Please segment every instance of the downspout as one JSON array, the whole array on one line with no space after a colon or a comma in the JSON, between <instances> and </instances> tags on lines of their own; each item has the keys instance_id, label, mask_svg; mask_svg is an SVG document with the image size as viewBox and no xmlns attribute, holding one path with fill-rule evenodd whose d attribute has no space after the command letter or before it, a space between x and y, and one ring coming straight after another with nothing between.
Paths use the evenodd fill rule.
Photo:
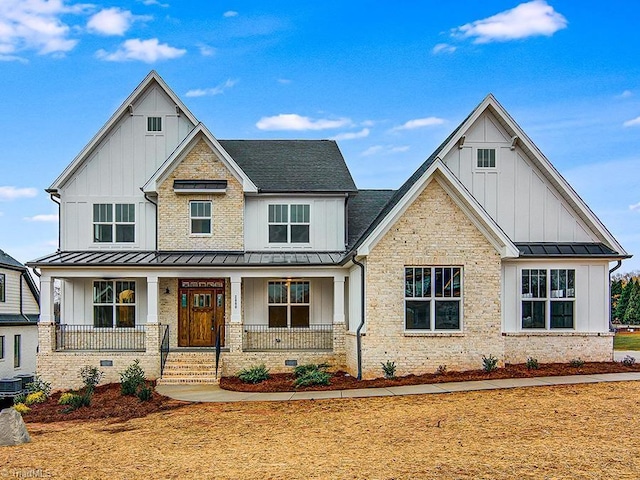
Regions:
<instances>
[{"instance_id":1,"label":"downspout","mask_svg":"<svg viewBox=\"0 0 640 480\"><path fill-rule=\"evenodd\" d=\"M613 314L611 306L611 274L621 267L623 261L619 260L618 260L616 266L609 270L609 288L608 288L610 304L609 313L609 328L610 332L614 331L612 320L612 318Z\"/></svg>"},{"instance_id":2,"label":"downspout","mask_svg":"<svg viewBox=\"0 0 640 480\"><path fill-rule=\"evenodd\" d=\"M147 193L143 191L144 198L152 204L154 205L156 213L155 226L155 250L158 251L158 211L157 207L158 207L157 203L156 203L148 197ZM142 187L141 190L142 192Z\"/></svg>"},{"instance_id":3,"label":"downspout","mask_svg":"<svg viewBox=\"0 0 640 480\"><path fill-rule=\"evenodd\" d=\"M365 265L355 259L358 252L354 252L352 258L352 262L360 267L361 271L361 321L356 331L357 363L357 379L362 381L362 361L361 338L361 331L365 324Z\"/></svg>"}]
</instances>

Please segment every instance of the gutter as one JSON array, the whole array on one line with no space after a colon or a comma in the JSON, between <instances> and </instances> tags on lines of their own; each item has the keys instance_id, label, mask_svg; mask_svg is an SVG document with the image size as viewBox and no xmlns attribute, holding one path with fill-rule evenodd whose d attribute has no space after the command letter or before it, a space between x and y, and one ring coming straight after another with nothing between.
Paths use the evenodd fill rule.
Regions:
<instances>
[{"instance_id":1,"label":"gutter","mask_svg":"<svg viewBox=\"0 0 640 480\"><path fill-rule=\"evenodd\" d=\"M357 380L362 380L362 354L361 335L361 331L365 324L365 265L355 259L358 252L354 252L352 258L352 262L361 268L361 321L356 331L357 361Z\"/></svg>"},{"instance_id":2,"label":"gutter","mask_svg":"<svg viewBox=\"0 0 640 480\"><path fill-rule=\"evenodd\" d=\"M155 251L158 251L158 204L151 200L147 193L145 192L144 191L142 187L140 189L143 193L144 198L152 204L154 205L156 214L155 223Z\"/></svg>"},{"instance_id":3,"label":"gutter","mask_svg":"<svg viewBox=\"0 0 640 480\"><path fill-rule=\"evenodd\" d=\"M608 289L610 305L609 312L609 331L611 332L615 331L612 321L613 314L611 306L611 274L621 267L622 263L622 261L621 260L617 260L617 262L616 266L609 270L609 285Z\"/></svg>"}]
</instances>

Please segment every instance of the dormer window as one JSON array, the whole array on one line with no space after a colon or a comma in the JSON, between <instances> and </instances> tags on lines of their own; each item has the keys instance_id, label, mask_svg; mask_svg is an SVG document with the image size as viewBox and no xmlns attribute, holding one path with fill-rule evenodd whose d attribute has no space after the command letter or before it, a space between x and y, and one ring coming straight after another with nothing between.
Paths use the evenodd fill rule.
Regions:
<instances>
[{"instance_id":1,"label":"dormer window","mask_svg":"<svg viewBox=\"0 0 640 480\"><path fill-rule=\"evenodd\" d=\"M150 132L161 132L162 130L162 117L147 117L147 131Z\"/></svg>"},{"instance_id":2,"label":"dormer window","mask_svg":"<svg viewBox=\"0 0 640 480\"><path fill-rule=\"evenodd\" d=\"M477 148L477 168L496 168L496 148Z\"/></svg>"}]
</instances>

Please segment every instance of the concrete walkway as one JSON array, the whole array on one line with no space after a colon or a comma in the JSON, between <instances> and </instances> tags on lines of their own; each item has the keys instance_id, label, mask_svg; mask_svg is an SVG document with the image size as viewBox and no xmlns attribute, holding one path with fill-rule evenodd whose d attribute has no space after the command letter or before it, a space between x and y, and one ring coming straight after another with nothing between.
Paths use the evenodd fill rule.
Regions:
<instances>
[{"instance_id":1,"label":"concrete walkway","mask_svg":"<svg viewBox=\"0 0 640 480\"><path fill-rule=\"evenodd\" d=\"M259 393L236 392L221 389L218 385L199 384L195 385L163 385L156 387L156 392L174 399L195 402L233 402L278 401L373 397L407 395L447 393L469 391L557 385L595 383L623 381L640 381L640 372L621 373L527 378L502 379L403 386L346 390L293 392Z\"/></svg>"}]
</instances>

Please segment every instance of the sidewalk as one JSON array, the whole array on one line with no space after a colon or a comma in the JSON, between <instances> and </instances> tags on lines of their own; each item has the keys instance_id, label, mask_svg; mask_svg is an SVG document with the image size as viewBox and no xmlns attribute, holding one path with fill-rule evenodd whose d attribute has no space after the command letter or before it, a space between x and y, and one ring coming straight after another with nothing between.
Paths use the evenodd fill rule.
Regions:
<instances>
[{"instance_id":1,"label":"sidewalk","mask_svg":"<svg viewBox=\"0 0 640 480\"><path fill-rule=\"evenodd\" d=\"M372 388L345 390L263 393L235 392L221 389L218 385L199 384L195 385L164 385L156 387L156 391L162 395L179 400L195 402L240 402L263 401L281 401L371 397L447 393L469 391L559 385L595 383L625 381L640 381L640 372L628 372L622 373L526 378L502 379L403 386L380 388Z\"/></svg>"}]
</instances>

